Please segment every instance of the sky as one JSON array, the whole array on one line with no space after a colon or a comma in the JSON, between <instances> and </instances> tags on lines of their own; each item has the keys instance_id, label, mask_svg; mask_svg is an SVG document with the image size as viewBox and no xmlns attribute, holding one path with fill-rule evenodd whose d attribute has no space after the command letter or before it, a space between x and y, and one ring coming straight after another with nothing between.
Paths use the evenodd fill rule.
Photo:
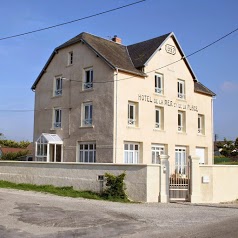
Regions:
<instances>
[{"instance_id":1,"label":"sky","mask_svg":"<svg viewBox=\"0 0 238 238\"><path fill-rule=\"evenodd\" d=\"M121 38L124 46L156 37L170 32L174 32L186 56L187 55L203 47L230 32L238 27L238 0L180 0L163 1L157 0L147 0L141 3L119 10L88 19L48 30L5 40L0 40L0 65L1 69L0 88L0 132L4 134L6 139L21 140L27 140L32 141L33 133L34 115L33 111L21 112L3 110L34 110L34 93L30 89L48 59L54 48L82 32L87 32L108 39L116 35ZM201 52L192 56L188 60L199 81L217 94L214 103L214 131L218 136L218 140L228 139L233 140L238 136L238 72L238 30L236 32L223 40ZM0 23L1 27L0 38L18 34L46 27L84 17L134 2L138 0L106 0L102 1L94 0L34 0L10 0L1 2L0 15Z\"/></svg>"}]
</instances>

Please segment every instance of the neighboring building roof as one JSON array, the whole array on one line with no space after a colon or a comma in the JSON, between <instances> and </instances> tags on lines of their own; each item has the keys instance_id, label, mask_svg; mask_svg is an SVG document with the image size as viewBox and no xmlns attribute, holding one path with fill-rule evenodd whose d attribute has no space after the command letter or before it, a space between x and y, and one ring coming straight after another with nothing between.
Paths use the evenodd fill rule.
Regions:
<instances>
[{"instance_id":1,"label":"neighboring building roof","mask_svg":"<svg viewBox=\"0 0 238 238\"><path fill-rule=\"evenodd\" d=\"M0 147L0 151L1 150L3 154L10 153L14 153L27 151L27 149L17 148L4 147Z\"/></svg>"},{"instance_id":2,"label":"neighboring building roof","mask_svg":"<svg viewBox=\"0 0 238 238\"><path fill-rule=\"evenodd\" d=\"M195 92L205 94L211 96L216 96L216 94L210 90L201 83L199 82L194 82L194 90Z\"/></svg>"},{"instance_id":3,"label":"neighboring building roof","mask_svg":"<svg viewBox=\"0 0 238 238\"><path fill-rule=\"evenodd\" d=\"M114 41L104 39L100 37L92 35L84 32L80 34L59 46L53 51L50 57L34 83L31 89L34 90L40 79L46 70L51 61L56 53L60 50L68 46L81 42L85 44L90 48L111 67L118 70L136 75L143 77L148 76L139 69L145 66L148 61L153 55L162 45L167 38L171 36L175 42L176 45L195 82L194 87L194 92L200 93L211 96L216 96L213 92L200 83L198 83L196 77L183 52L173 32L148 40L127 46L122 45L114 42Z\"/></svg>"}]
</instances>

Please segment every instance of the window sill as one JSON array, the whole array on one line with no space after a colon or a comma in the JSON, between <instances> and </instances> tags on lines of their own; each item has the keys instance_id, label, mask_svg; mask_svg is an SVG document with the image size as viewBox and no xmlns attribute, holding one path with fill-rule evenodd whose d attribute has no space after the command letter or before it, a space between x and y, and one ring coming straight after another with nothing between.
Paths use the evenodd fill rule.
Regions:
<instances>
[{"instance_id":1,"label":"window sill","mask_svg":"<svg viewBox=\"0 0 238 238\"><path fill-rule=\"evenodd\" d=\"M79 129L85 129L90 128L94 128L94 125L89 125L91 126L80 126Z\"/></svg>"},{"instance_id":2,"label":"window sill","mask_svg":"<svg viewBox=\"0 0 238 238\"><path fill-rule=\"evenodd\" d=\"M161 94L154 92L153 95L161 97L167 97L163 94Z\"/></svg>"},{"instance_id":3,"label":"window sill","mask_svg":"<svg viewBox=\"0 0 238 238\"><path fill-rule=\"evenodd\" d=\"M185 99L179 98L177 98L176 101L187 102L186 97Z\"/></svg>"},{"instance_id":4,"label":"window sill","mask_svg":"<svg viewBox=\"0 0 238 238\"><path fill-rule=\"evenodd\" d=\"M80 91L80 93L89 92L94 91L94 88L89 88L91 89L85 89Z\"/></svg>"},{"instance_id":5,"label":"window sill","mask_svg":"<svg viewBox=\"0 0 238 238\"><path fill-rule=\"evenodd\" d=\"M58 95L55 95L50 98L54 99L52 98L58 98L62 97L62 94Z\"/></svg>"},{"instance_id":6,"label":"window sill","mask_svg":"<svg viewBox=\"0 0 238 238\"><path fill-rule=\"evenodd\" d=\"M185 132L181 132L177 131L177 134L182 135L187 135L187 133Z\"/></svg>"},{"instance_id":7,"label":"window sill","mask_svg":"<svg viewBox=\"0 0 238 238\"><path fill-rule=\"evenodd\" d=\"M166 131L162 129L160 129L154 128L153 131L165 133Z\"/></svg>"},{"instance_id":8,"label":"window sill","mask_svg":"<svg viewBox=\"0 0 238 238\"><path fill-rule=\"evenodd\" d=\"M127 128L130 129L140 129L140 127L127 125Z\"/></svg>"},{"instance_id":9,"label":"window sill","mask_svg":"<svg viewBox=\"0 0 238 238\"><path fill-rule=\"evenodd\" d=\"M66 68L69 67L73 66L73 64L68 64L66 67Z\"/></svg>"},{"instance_id":10,"label":"window sill","mask_svg":"<svg viewBox=\"0 0 238 238\"><path fill-rule=\"evenodd\" d=\"M203 134L197 134L197 136L205 137L207 135Z\"/></svg>"},{"instance_id":11,"label":"window sill","mask_svg":"<svg viewBox=\"0 0 238 238\"><path fill-rule=\"evenodd\" d=\"M54 127L50 128L51 131L62 130L63 130L61 126L61 128L55 128Z\"/></svg>"}]
</instances>

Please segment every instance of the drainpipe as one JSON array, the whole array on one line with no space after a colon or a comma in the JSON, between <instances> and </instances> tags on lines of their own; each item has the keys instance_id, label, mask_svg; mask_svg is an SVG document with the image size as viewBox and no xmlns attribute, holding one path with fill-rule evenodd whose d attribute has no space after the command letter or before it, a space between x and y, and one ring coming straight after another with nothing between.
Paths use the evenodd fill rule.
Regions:
<instances>
[{"instance_id":1,"label":"drainpipe","mask_svg":"<svg viewBox=\"0 0 238 238\"><path fill-rule=\"evenodd\" d=\"M214 164L214 140L213 142L214 138L214 128L213 113L213 103L216 98L217 97L212 97L211 102L211 122L212 120L211 126L212 140L212 156L213 154L212 160L212 164Z\"/></svg>"},{"instance_id":2,"label":"drainpipe","mask_svg":"<svg viewBox=\"0 0 238 238\"><path fill-rule=\"evenodd\" d=\"M115 95L116 93L115 98L116 96L115 101L115 151L114 149L115 153L114 159L113 163L116 163L117 161L117 133L118 127L117 122L118 124L117 117L117 113L118 101L118 97L117 99L118 95L117 96L118 91L117 93L118 87L118 68L116 68L116 84L115 86L116 90Z\"/></svg>"}]
</instances>

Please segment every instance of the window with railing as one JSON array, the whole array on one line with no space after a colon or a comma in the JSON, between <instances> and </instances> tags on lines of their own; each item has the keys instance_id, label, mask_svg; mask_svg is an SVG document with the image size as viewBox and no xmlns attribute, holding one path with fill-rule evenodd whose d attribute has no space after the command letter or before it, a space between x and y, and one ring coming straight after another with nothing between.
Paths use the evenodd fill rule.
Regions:
<instances>
[{"instance_id":1,"label":"window with railing","mask_svg":"<svg viewBox=\"0 0 238 238\"><path fill-rule=\"evenodd\" d=\"M83 89L84 90L92 89L93 87L93 70L91 67L90 69L86 69L85 72L84 78Z\"/></svg>"},{"instance_id":2,"label":"window with railing","mask_svg":"<svg viewBox=\"0 0 238 238\"><path fill-rule=\"evenodd\" d=\"M199 114L198 117L198 134L204 134L204 125L205 127L204 120L204 115Z\"/></svg>"},{"instance_id":3,"label":"window with railing","mask_svg":"<svg viewBox=\"0 0 238 238\"><path fill-rule=\"evenodd\" d=\"M128 125L132 126L136 126L137 122L137 107L138 107L137 103L131 102L129 102L128 105Z\"/></svg>"},{"instance_id":4,"label":"window with railing","mask_svg":"<svg viewBox=\"0 0 238 238\"><path fill-rule=\"evenodd\" d=\"M56 78L55 79L55 89L54 96L58 96L62 95L62 77L58 77Z\"/></svg>"},{"instance_id":5,"label":"window with railing","mask_svg":"<svg viewBox=\"0 0 238 238\"><path fill-rule=\"evenodd\" d=\"M82 126L92 126L92 119L93 107L92 102L86 102L88 103L84 103L83 105L82 116L83 114L82 121Z\"/></svg>"},{"instance_id":6,"label":"window with railing","mask_svg":"<svg viewBox=\"0 0 238 238\"><path fill-rule=\"evenodd\" d=\"M185 99L185 81L181 80L178 80L177 83L178 98L183 99Z\"/></svg>"},{"instance_id":7,"label":"window with railing","mask_svg":"<svg viewBox=\"0 0 238 238\"><path fill-rule=\"evenodd\" d=\"M58 108L55 108L54 111L54 121L53 126L55 129L60 128L61 128L62 124L61 126L62 120L61 122L62 116L62 110Z\"/></svg>"},{"instance_id":8,"label":"window with railing","mask_svg":"<svg viewBox=\"0 0 238 238\"><path fill-rule=\"evenodd\" d=\"M163 108L161 107L155 107L155 128L158 129L162 130L164 126L163 125L163 115L164 117Z\"/></svg>"},{"instance_id":9,"label":"window with railing","mask_svg":"<svg viewBox=\"0 0 238 238\"><path fill-rule=\"evenodd\" d=\"M163 75L161 74L155 74L155 93L159 94L163 94Z\"/></svg>"},{"instance_id":10,"label":"window with railing","mask_svg":"<svg viewBox=\"0 0 238 238\"><path fill-rule=\"evenodd\" d=\"M185 112L183 111L178 111L178 132L185 132Z\"/></svg>"}]
</instances>

